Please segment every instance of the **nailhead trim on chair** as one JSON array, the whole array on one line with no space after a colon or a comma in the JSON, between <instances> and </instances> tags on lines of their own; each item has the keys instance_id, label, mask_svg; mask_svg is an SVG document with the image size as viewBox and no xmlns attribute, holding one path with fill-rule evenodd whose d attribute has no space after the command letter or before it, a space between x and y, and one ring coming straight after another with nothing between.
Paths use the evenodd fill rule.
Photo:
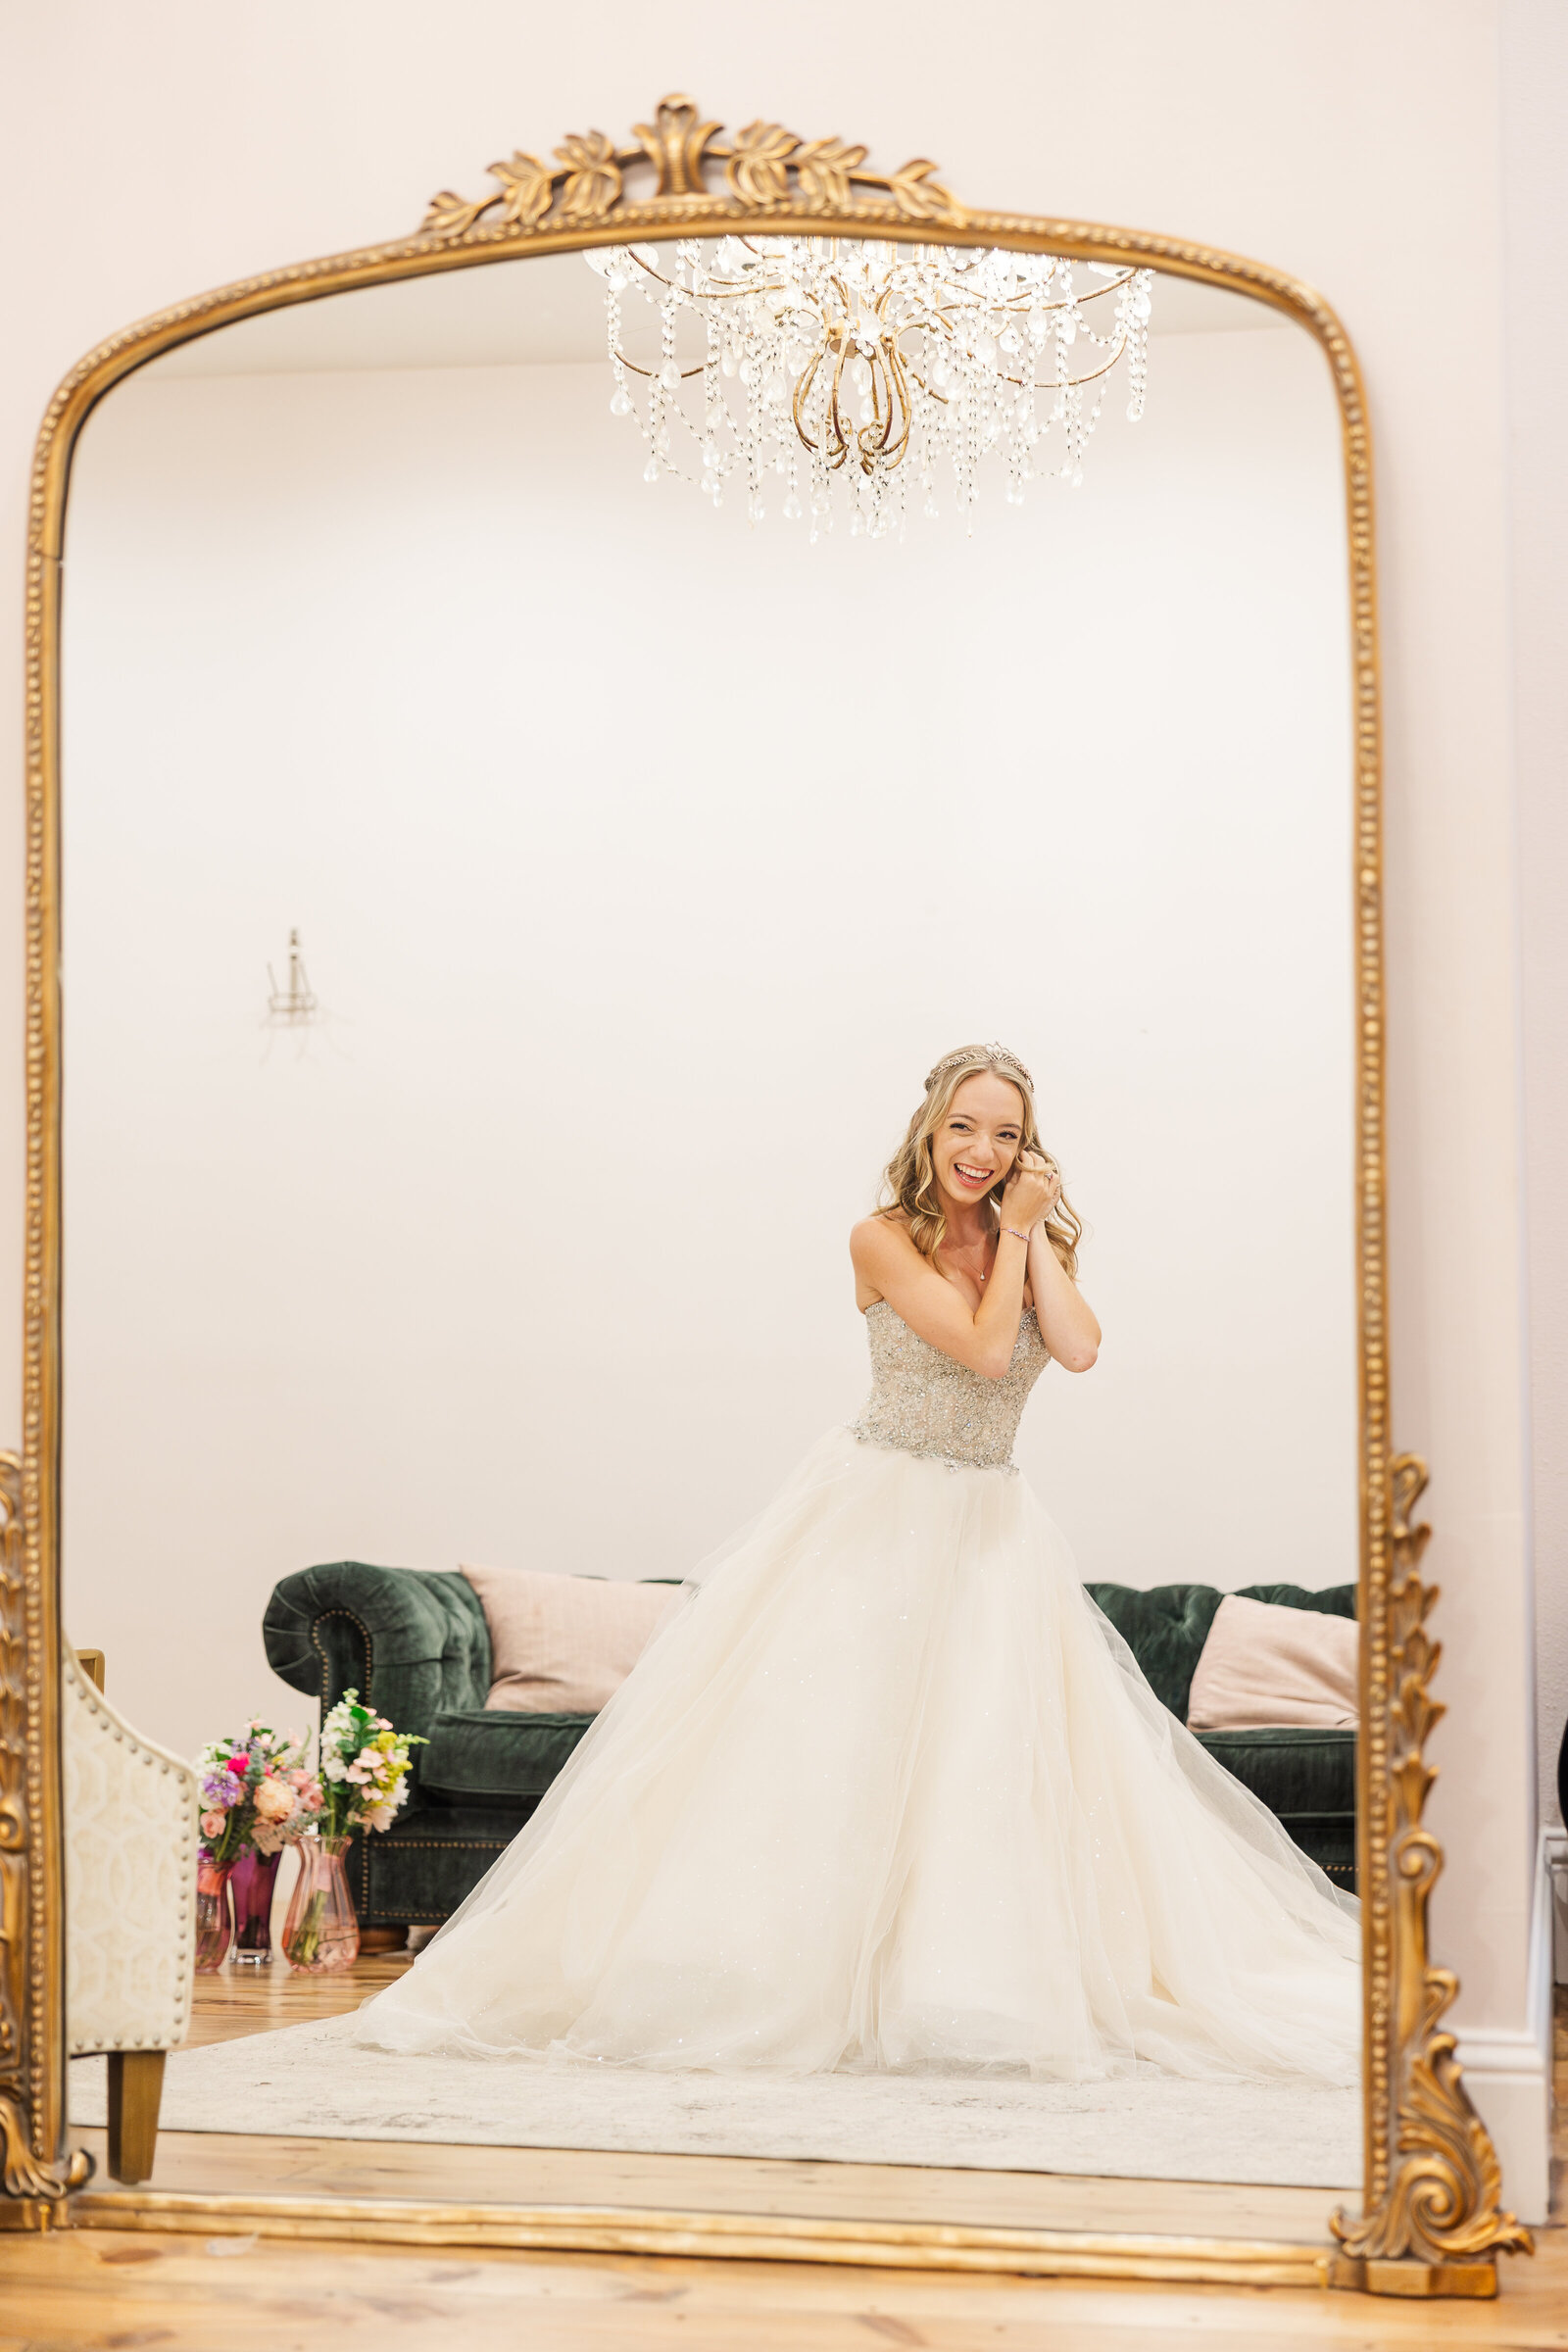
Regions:
<instances>
[{"instance_id":1,"label":"nailhead trim on chair","mask_svg":"<svg viewBox=\"0 0 1568 2352\"><path fill-rule=\"evenodd\" d=\"M400 1838L396 1843L395 1851L417 1850L487 1850L499 1853L505 1851L512 1840L504 1839L420 1838Z\"/></svg>"},{"instance_id":2,"label":"nailhead trim on chair","mask_svg":"<svg viewBox=\"0 0 1568 2352\"><path fill-rule=\"evenodd\" d=\"M487 1851L497 1855L505 1851L511 1840L419 1838L398 1838L396 1850L400 1852L410 1850L468 1850ZM420 1914L409 1912L403 1924L410 1926L430 1924L442 1927L454 1915L449 1911L438 1914ZM368 1896L365 1907L368 1908Z\"/></svg>"},{"instance_id":3,"label":"nailhead trim on chair","mask_svg":"<svg viewBox=\"0 0 1568 2352\"><path fill-rule=\"evenodd\" d=\"M150 1770L156 1764L164 1778L179 1768L167 1755L144 1744L136 1735L113 1720L110 1709L68 1646L63 1653L62 1671L64 1679L74 1686L74 1697L84 1706L90 1721L110 1727L116 1744L128 1745L132 1756ZM176 2042L183 2038L189 2025L192 1990L190 1968L193 1924L188 1899L182 1892L178 1912L178 1939L175 1951L175 1963L182 1988L173 2013ZM168 2046L161 2037L151 2042L143 2035L131 2042L122 2039L73 2043L71 2055L94 2054L104 2050ZM180 1833L180 1852L188 1855L196 1827L194 1810Z\"/></svg>"},{"instance_id":4,"label":"nailhead trim on chair","mask_svg":"<svg viewBox=\"0 0 1568 2352\"><path fill-rule=\"evenodd\" d=\"M358 1614L340 1603L329 1609L321 1610L313 1621L311 1631L312 1642L322 1662L321 1702L323 1713L330 1708L330 1662L318 1637L318 1629L328 1618L339 1617L346 1619L358 1628L365 1644L365 1682L361 1694L366 1703L369 1704L372 1674L372 1640L369 1629Z\"/></svg>"}]
</instances>

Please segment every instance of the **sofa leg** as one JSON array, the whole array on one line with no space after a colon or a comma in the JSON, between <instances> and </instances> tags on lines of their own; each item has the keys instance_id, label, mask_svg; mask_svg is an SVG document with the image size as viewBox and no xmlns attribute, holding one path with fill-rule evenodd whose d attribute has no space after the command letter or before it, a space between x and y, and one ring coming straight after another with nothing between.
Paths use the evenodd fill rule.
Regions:
<instances>
[{"instance_id":1,"label":"sofa leg","mask_svg":"<svg viewBox=\"0 0 1568 2352\"><path fill-rule=\"evenodd\" d=\"M409 1931L406 1925L368 1927L361 1931L360 1949L362 1953L382 1953L406 1948Z\"/></svg>"},{"instance_id":2,"label":"sofa leg","mask_svg":"<svg viewBox=\"0 0 1568 2352\"><path fill-rule=\"evenodd\" d=\"M164 2050L125 2050L108 2052L108 2170L114 2179L129 2185L148 2180L153 2171L166 2055Z\"/></svg>"}]
</instances>

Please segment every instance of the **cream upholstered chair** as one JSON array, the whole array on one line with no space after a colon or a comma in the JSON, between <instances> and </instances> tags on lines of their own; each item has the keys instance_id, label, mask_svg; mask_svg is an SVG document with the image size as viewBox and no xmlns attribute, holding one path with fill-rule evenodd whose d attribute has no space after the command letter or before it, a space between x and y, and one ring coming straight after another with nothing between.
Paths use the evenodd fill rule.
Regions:
<instances>
[{"instance_id":1,"label":"cream upholstered chair","mask_svg":"<svg viewBox=\"0 0 1568 2352\"><path fill-rule=\"evenodd\" d=\"M136 1734L85 1676L69 1648L63 1658L62 1693L67 1918L67 2032L70 2056L107 2052L109 2171L120 2181L145 2180L152 2171L166 2053L183 2039L188 2029L194 1974L199 1783L192 1766Z\"/></svg>"}]
</instances>

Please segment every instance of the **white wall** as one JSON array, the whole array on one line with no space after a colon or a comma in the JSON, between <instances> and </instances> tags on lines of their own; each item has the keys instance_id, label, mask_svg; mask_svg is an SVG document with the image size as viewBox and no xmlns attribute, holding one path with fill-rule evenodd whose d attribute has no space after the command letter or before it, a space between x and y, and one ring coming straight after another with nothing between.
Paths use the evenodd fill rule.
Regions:
<instances>
[{"instance_id":1,"label":"white wall","mask_svg":"<svg viewBox=\"0 0 1568 2352\"><path fill-rule=\"evenodd\" d=\"M153 1734L186 1749L261 1707L299 1713L265 1670L259 1620L275 1578L320 1558L531 1562L614 1574L681 1574L758 1506L819 1429L853 1412L867 1377L845 1246L934 1058L964 1037L1004 1035L1036 1068L1044 1125L1092 1227L1083 1275L1108 1335L1092 1380L1047 1379L1021 1451L1094 1579L1344 1582L1356 1560L1348 664L1337 416L1317 350L1289 330L1157 338L1149 416L1103 422L1081 493L1041 488L1020 514L990 484L971 539L953 514L883 546L717 515L678 483L648 489L602 366L133 381L88 426L72 495L66 600L67 1588L71 1622L113 1656L117 1692ZM297 921L333 1022L306 1058L259 1032L266 968Z\"/></svg>"},{"instance_id":2,"label":"white wall","mask_svg":"<svg viewBox=\"0 0 1568 2352\"><path fill-rule=\"evenodd\" d=\"M1536 1869L1533 1618L1528 1576L1513 734L1526 700L1548 720L1560 629L1510 636L1509 436L1538 354L1503 355L1509 262L1558 194L1548 147L1522 223L1503 215L1505 125L1498 27L1509 27L1506 89L1540 111L1560 104L1563 74L1551 10L1521 0L1111 0L1090 12L1054 0L1004 0L965 42L949 8L914 0L891 47L883 21L805 0L783 40L776 20L710 0L540 18L479 0L449 27L407 0L278 1L263 16L163 0L157 18L89 0L9 14L0 131L16 215L47 223L4 252L12 364L0 388L5 530L20 552L30 438L56 379L97 337L200 286L412 227L433 188L481 186L484 162L596 122L618 133L681 81L733 123L764 111L813 136L837 129L890 160L930 152L971 201L1159 226L1292 267L1337 303L1364 363L1377 446L1388 745L1392 1302L1396 1435L1431 1458L1445 1700L1431 1819L1449 1855L1435 1913L1438 1950L1464 1982L1457 2015L1466 2033L1534 2034L1529 1965ZM11 1017L0 1024L12 1301L21 1297L21 924L7 932ZM21 907L20 664L0 666L8 774L9 905ZM1543 2109L1526 2130L1494 2105L1515 2198L1544 2193ZM1560 496L1566 462L1559 441L1538 435L1522 496ZM0 567L0 633L21 639L21 563ZM1538 1534L1561 1544L1561 1482L1538 1487ZM1527 991L1559 980L1562 955L1544 944ZM1548 1415L1538 1447L1554 1467L1568 1448ZM1536 588L1562 596L1562 539ZM1538 1297L1538 1325L1561 1309L1548 1288ZM17 1387L0 1425L21 1431Z\"/></svg>"},{"instance_id":3,"label":"white wall","mask_svg":"<svg viewBox=\"0 0 1568 2352\"><path fill-rule=\"evenodd\" d=\"M1559 299L1568 276L1568 211L1562 196L1568 158L1562 92L1568 80L1568 14L1552 0L1512 9L1505 47L1511 416L1512 612L1519 808L1526 1140L1533 1307L1529 1337L1535 1445L1534 1505L1539 1670L1541 1804L1544 1819L1557 1824L1556 1754L1568 1716L1568 956L1563 954L1563 878L1568 869L1568 792L1564 788L1564 748L1568 741L1568 471L1562 461L1561 386L1568 364L1568 327Z\"/></svg>"}]
</instances>

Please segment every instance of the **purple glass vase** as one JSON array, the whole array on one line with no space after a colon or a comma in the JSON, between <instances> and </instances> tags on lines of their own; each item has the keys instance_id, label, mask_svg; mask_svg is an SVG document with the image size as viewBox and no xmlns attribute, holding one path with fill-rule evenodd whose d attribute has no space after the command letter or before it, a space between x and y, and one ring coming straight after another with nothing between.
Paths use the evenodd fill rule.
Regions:
<instances>
[{"instance_id":1,"label":"purple glass vase","mask_svg":"<svg viewBox=\"0 0 1568 2352\"><path fill-rule=\"evenodd\" d=\"M263 1857L248 1849L237 1858L230 1876L235 1925L230 1956L237 1966L268 1966L271 1960L270 1914L280 1853Z\"/></svg>"}]
</instances>

